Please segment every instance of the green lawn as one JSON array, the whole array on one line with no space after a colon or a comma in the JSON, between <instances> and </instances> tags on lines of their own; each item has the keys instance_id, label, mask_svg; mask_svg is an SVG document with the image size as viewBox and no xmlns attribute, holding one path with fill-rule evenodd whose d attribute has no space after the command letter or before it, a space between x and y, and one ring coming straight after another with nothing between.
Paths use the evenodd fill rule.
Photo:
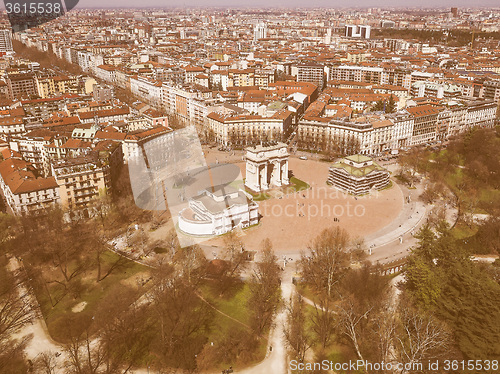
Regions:
<instances>
[{"instance_id":1,"label":"green lawn","mask_svg":"<svg viewBox=\"0 0 500 374\"><path fill-rule=\"evenodd\" d=\"M263 201L271 198L272 196L264 192L254 192L247 188L245 188L245 191L250 194L253 198L254 201Z\"/></svg>"},{"instance_id":2,"label":"green lawn","mask_svg":"<svg viewBox=\"0 0 500 374\"><path fill-rule=\"evenodd\" d=\"M475 224L472 228L462 223L458 223L451 231L452 235L457 239L464 239L468 237L470 237L476 234L477 232L477 227Z\"/></svg>"},{"instance_id":3,"label":"green lawn","mask_svg":"<svg viewBox=\"0 0 500 374\"><path fill-rule=\"evenodd\" d=\"M219 297L210 285L206 284L200 288L203 297L219 310L237 320L245 324L248 324L249 318L249 310L247 306L248 299L250 295L249 285L245 284L233 295L229 298ZM224 327L225 326L235 324L236 322L218 313L218 318Z\"/></svg>"},{"instance_id":4,"label":"green lawn","mask_svg":"<svg viewBox=\"0 0 500 374\"><path fill-rule=\"evenodd\" d=\"M310 189L310 185L303 181L295 177L291 177L290 180L291 184L292 182L292 187L296 192L308 189L309 187Z\"/></svg>"},{"instance_id":5,"label":"green lawn","mask_svg":"<svg viewBox=\"0 0 500 374\"><path fill-rule=\"evenodd\" d=\"M212 305L220 311L233 318L230 318L218 312L214 313L214 320L211 331L208 337L208 341L216 343L226 340L229 335L239 334L238 331L251 333L243 324L248 325L250 314L250 309L248 306L248 300L250 296L250 289L248 284L244 284L230 297L220 297L210 284L201 285L200 290L204 298ZM267 339L268 335L267 332L259 339L259 344L254 354L255 358L249 362L242 363L238 362L222 362L212 369L219 373L222 369L226 369L230 366L240 369L244 366L250 366L256 364L264 359L267 347ZM235 322L236 320L242 323Z\"/></svg>"},{"instance_id":6,"label":"green lawn","mask_svg":"<svg viewBox=\"0 0 500 374\"><path fill-rule=\"evenodd\" d=\"M127 279L138 273L150 271L147 267L128 260L122 268L116 269L106 278L100 282L96 282L96 275L94 271L85 273L80 277L83 286L81 294L76 298L70 294L66 294L54 307L45 287L34 287L34 289L50 334L55 341L64 342L64 332L67 326L66 322L70 317L77 316L88 316L92 317L101 302L114 292L125 287L133 287L124 284L121 282ZM46 285L50 292L52 300L56 300L63 295L63 287L55 283L50 283ZM103 269L107 269L118 258L117 254L107 251L102 256ZM72 308L82 302L88 303L80 313L73 313Z\"/></svg>"}]
</instances>

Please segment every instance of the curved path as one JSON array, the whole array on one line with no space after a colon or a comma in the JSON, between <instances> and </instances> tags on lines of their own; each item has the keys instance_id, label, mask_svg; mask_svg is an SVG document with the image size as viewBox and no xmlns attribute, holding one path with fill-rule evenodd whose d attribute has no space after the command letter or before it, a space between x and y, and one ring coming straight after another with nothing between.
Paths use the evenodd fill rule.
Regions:
<instances>
[{"instance_id":1,"label":"curved path","mask_svg":"<svg viewBox=\"0 0 500 374\"><path fill-rule=\"evenodd\" d=\"M276 315L274 325L270 333L267 350L266 358L260 363L253 367L241 370L235 370L235 373L246 374L282 374L287 373L288 369L287 364L287 351L284 336L284 329L286 325L287 314L286 309L283 306L279 313ZM291 280L292 278L292 266L290 266L285 268L282 278L281 288L283 301L288 302L295 291ZM269 350L271 346L273 350Z\"/></svg>"}]
</instances>

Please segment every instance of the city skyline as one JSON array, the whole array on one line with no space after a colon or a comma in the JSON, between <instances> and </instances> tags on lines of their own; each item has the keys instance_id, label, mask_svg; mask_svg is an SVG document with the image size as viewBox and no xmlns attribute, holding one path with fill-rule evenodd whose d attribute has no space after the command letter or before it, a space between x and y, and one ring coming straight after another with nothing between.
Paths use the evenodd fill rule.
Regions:
<instances>
[{"instance_id":1,"label":"city skyline","mask_svg":"<svg viewBox=\"0 0 500 374\"><path fill-rule=\"evenodd\" d=\"M405 0L385 0L382 5L379 1L373 0L358 0L349 2L349 7L342 1L317 0L309 1L307 5L300 1L272 0L273 1L257 0L250 5L246 3L235 0L172 0L168 2L161 0L148 0L142 1L139 6L135 0L111 0L104 5L101 1L95 0L80 0L74 9L91 8L101 9L124 8L134 8L138 9L149 8L183 8L190 7L209 8L216 7L249 9L262 8L266 9L277 8L291 9L292 8L302 9L319 8L344 9L367 8L379 8L383 9L392 8L403 8L414 9L418 8L429 9L446 9L452 7L459 7L465 9L492 8L498 8L500 4L495 0L482 0L475 2L474 6L470 7L470 2L466 0L447 0L441 1L438 6L434 1L428 0L419 0L415 1ZM3 2L0 8L5 9Z\"/></svg>"},{"instance_id":2,"label":"city skyline","mask_svg":"<svg viewBox=\"0 0 500 374\"><path fill-rule=\"evenodd\" d=\"M236 0L174 0L167 2L163 0L149 0L143 1L139 7L136 1L132 0L123 0L121 1L110 1L106 8L121 7L132 7L136 8L155 7L224 7L255 8L259 7L270 8L276 7L291 8L295 7L300 8L311 8L315 7L347 9L347 8L364 7L389 8L387 7L410 8L415 8L426 7L440 9L440 8L455 7L473 8L476 7L492 7L500 5L496 0L481 0L474 3L474 7L470 7L471 3L466 0L447 0L441 1L436 7L436 2L429 0L419 0L415 1L403 0L387 0L383 2L372 0L358 0L349 2L347 7L345 2L324 0L315 0L307 2L307 6L301 1L271 0L273 1L259 0L253 1L251 5L247 5L248 3ZM88 7L103 7L102 1L92 0L81 0L77 6L81 8L88 6Z\"/></svg>"}]
</instances>

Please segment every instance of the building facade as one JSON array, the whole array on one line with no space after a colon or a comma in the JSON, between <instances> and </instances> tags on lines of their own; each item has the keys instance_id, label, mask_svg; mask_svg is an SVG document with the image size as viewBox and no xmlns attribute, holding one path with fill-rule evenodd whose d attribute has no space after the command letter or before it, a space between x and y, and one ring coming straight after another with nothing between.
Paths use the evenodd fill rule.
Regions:
<instances>
[{"instance_id":1,"label":"building facade","mask_svg":"<svg viewBox=\"0 0 500 374\"><path fill-rule=\"evenodd\" d=\"M330 167L329 171L329 175L327 183L351 194L358 195L367 194L373 189L379 190L387 186L390 181L390 173L385 169L376 163L369 157L358 154L341 159Z\"/></svg>"}]
</instances>

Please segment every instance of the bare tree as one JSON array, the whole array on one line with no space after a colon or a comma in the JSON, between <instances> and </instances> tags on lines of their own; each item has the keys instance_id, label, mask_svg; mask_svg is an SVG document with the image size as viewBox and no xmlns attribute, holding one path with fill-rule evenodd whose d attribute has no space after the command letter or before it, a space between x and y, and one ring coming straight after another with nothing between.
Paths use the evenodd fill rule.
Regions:
<instances>
[{"instance_id":1,"label":"bare tree","mask_svg":"<svg viewBox=\"0 0 500 374\"><path fill-rule=\"evenodd\" d=\"M209 330L214 310L198 296L193 285L186 282L186 278L177 274L171 266L165 264L163 269L156 269L153 275L153 286L148 295L152 308L152 317L155 322L153 327L157 332L153 342L155 352L163 366L174 366L193 369L196 361L195 355L201 351L203 345L202 336Z\"/></svg>"},{"instance_id":2,"label":"bare tree","mask_svg":"<svg viewBox=\"0 0 500 374\"><path fill-rule=\"evenodd\" d=\"M45 351L40 354L35 361L34 364L38 373L49 374L56 374L56 368L57 366L56 357L54 353L50 351Z\"/></svg>"},{"instance_id":3,"label":"bare tree","mask_svg":"<svg viewBox=\"0 0 500 374\"><path fill-rule=\"evenodd\" d=\"M174 261L182 270L182 274L188 283L197 284L203 278L207 260L202 250L199 245L193 245L193 246L182 248L178 250Z\"/></svg>"},{"instance_id":4,"label":"bare tree","mask_svg":"<svg viewBox=\"0 0 500 374\"><path fill-rule=\"evenodd\" d=\"M355 298L351 296L344 299L338 308L339 320L339 326L340 330L348 339L351 342L357 356L360 360L365 361L361 351L361 339L363 335L362 326L364 321L367 320L374 307L370 306L365 310L360 311L356 304Z\"/></svg>"},{"instance_id":5,"label":"bare tree","mask_svg":"<svg viewBox=\"0 0 500 374\"><path fill-rule=\"evenodd\" d=\"M252 311L251 320L251 324L254 330L257 334L261 334L265 329L269 327L278 306L280 298L281 270L277 262L278 259L272 250L272 245L269 239L265 239L263 242L262 260L256 266L251 278L249 286L251 294L248 301L250 310Z\"/></svg>"},{"instance_id":6,"label":"bare tree","mask_svg":"<svg viewBox=\"0 0 500 374\"><path fill-rule=\"evenodd\" d=\"M312 344L312 340L307 330L306 325L305 304L301 295L299 294L295 294L287 305L287 323L284 332L285 338L287 343L295 358L300 362L304 362L305 356Z\"/></svg>"},{"instance_id":7,"label":"bare tree","mask_svg":"<svg viewBox=\"0 0 500 374\"><path fill-rule=\"evenodd\" d=\"M336 325L336 312L333 308L333 304L330 298L325 295L321 295L318 303L314 302L314 309L311 316L311 325L318 341L324 349L331 343Z\"/></svg>"},{"instance_id":8,"label":"bare tree","mask_svg":"<svg viewBox=\"0 0 500 374\"><path fill-rule=\"evenodd\" d=\"M31 298L26 289L22 284L24 280L19 269L13 268L14 274L7 272L6 267L4 280L0 286L0 343L9 339L9 336L18 331L27 324L31 323L35 316L34 307ZM1 261L5 267L6 261L5 257L1 257Z\"/></svg>"},{"instance_id":9,"label":"bare tree","mask_svg":"<svg viewBox=\"0 0 500 374\"><path fill-rule=\"evenodd\" d=\"M396 345L399 361L405 364L400 373L409 373L410 371L404 369L413 367L415 364L440 357L447 349L450 345L451 339L451 335L446 328L444 324L434 318L429 314L420 313L412 307L404 304L400 309L400 320L402 328L402 333L397 336L397 343Z\"/></svg>"},{"instance_id":10,"label":"bare tree","mask_svg":"<svg viewBox=\"0 0 500 374\"><path fill-rule=\"evenodd\" d=\"M382 309L376 314L372 320L372 327L373 331L372 334L376 339L378 350L378 362L389 362L395 358L394 345L397 325L394 308L391 307L391 301L387 300L382 307Z\"/></svg>"},{"instance_id":11,"label":"bare tree","mask_svg":"<svg viewBox=\"0 0 500 374\"><path fill-rule=\"evenodd\" d=\"M389 291L387 279L381 275L378 269L367 264L363 268L355 270L350 270L343 278L339 288L340 302L338 305L338 325L339 331L349 342L360 360L364 360L367 354L374 355L378 347L373 345L373 338L370 334L376 330L376 320L385 305L387 305L389 297Z\"/></svg>"},{"instance_id":12,"label":"bare tree","mask_svg":"<svg viewBox=\"0 0 500 374\"><path fill-rule=\"evenodd\" d=\"M347 251L349 240L349 235L345 230L337 226L332 228L323 230L321 234L316 237L310 249L310 255L303 254L300 262L302 277L304 281L312 285L316 290L324 292L329 296L333 296L334 285L338 280L347 267L349 258Z\"/></svg>"}]
</instances>

